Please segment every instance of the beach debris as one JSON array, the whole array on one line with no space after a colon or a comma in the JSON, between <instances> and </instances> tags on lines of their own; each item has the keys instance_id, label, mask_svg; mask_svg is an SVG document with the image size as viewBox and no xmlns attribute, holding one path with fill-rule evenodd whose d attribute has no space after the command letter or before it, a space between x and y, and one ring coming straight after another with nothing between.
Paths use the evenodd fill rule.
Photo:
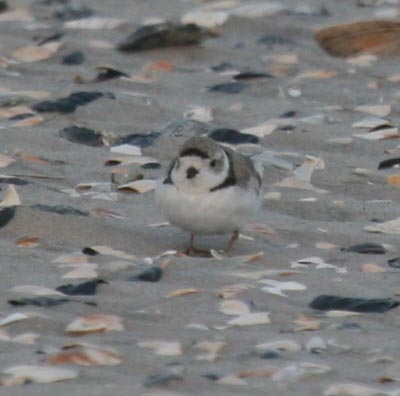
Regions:
<instances>
[{"instance_id":1,"label":"beach debris","mask_svg":"<svg viewBox=\"0 0 400 396\"><path fill-rule=\"evenodd\" d=\"M61 351L53 353L45 357L45 363L50 365L73 364L84 366L102 366L104 365L109 366L121 364L122 360L119 354L113 349L91 344L81 344L68 344L64 346Z\"/></svg>"},{"instance_id":2,"label":"beach debris","mask_svg":"<svg viewBox=\"0 0 400 396\"><path fill-rule=\"evenodd\" d=\"M162 135L158 132L149 132L151 133L143 134L138 133L130 134L125 136L117 137L113 142L113 144L118 145L124 145L124 144L136 146L143 149L144 148L149 147Z\"/></svg>"},{"instance_id":3,"label":"beach debris","mask_svg":"<svg viewBox=\"0 0 400 396\"><path fill-rule=\"evenodd\" d=\"M250 311L250 307L245 303L239 300L232 300L228 299L221 302L219 307L219 311L224 314L227 315L231 315L236 316L249 313Z\"/></svg>"},{"instance_id":4,"label":"beach debris","mask_svg":"<svg viewBox=\"0 0 400 396\"><path fill-rule=\"evenodd\" d=\"M315 187L311 184L311 179L312 175L315 170L321 170L325 169L325 164L322 158L307 155L304 161L300 167L296 168L293 172L293 176L286 177L275 185L280 187L298 189L309 190L313 190L319 193L326 193L326 190L319 189Z\"/></svg>"},{"instance_id":5,"label":"beach debris","mask_svg":"<svg viewBox=\"0 0 400 396\"><path fill-rule=\"evenodd\" d=\"M361 105L354 108L354 110L370 114L371 115L379 117L385 117L389 115L391 111L391 105L381 104L377 104L379 105Z\"/></svg>"},{"instance_id":6,"label":"beach debris","mask_svg":"<svg viewBox=\"0 0 400 396\"><path fill-rule=\"evenodd\" d=\"M152 387L156 388L164 386L168 386L169 384L178 382L183 380L183 374L185 370L184 366L178 363L170 363L166 367L162 369L158 372L154 374L149 375L146 379L143 384L146 387ZM144 396L188 396L183 394L158 389L153 392L141 394Z\"/></svg>"},{"instance_id":7,"label":"beach debris","mask_svg":"<svg viewBox=\"0 0 400 396\"><path fill-rule=\"evenodd\" d=\"M11 211L16 209L14 208L21 205L21 200L17 191L17 190L13 184L9 184L11 185L8 185L3 197L3 198L0 202L0 208L2 214L7 208ZM8 213L4 213L4 217L6 218ZM0 219L0 223L2 222Z\"/></svg>"},{"instance_id":8,"label":"beach debris","mask_svg":"<svg viewBox=\"0 0 400 396\"><path fill-rule=\"evenodd\" d=\"M362 272L377 273L382 272L386 272L386 270L380 266L372 263L366 263L362 265L361 270Z\"/></svg>"},{"instance_id":9,"label":"beach debris","mask_svg":"<svg viewBox=\"0 0 400 396\"><path fill-rule=\"evenodd\" d=\"M327 345L325 341L320 337L318 336L314 336L316 337L312 337L310 340L309 339L305 345L305 350L309 352L314 354L318 354L322 352L327 350Z\"/></svg>"},{"instance_id":10,"label":"beach debris","mask_svg":"<svg viewBox=\"0 0 400 396\"><path fill-rule=\"evenodd\" d=\"M156 180L145 179L141 179L118 186L118 190L120 191L136 193L142 194L152 190L154 189L156 184Z\"/></svg>"},{"instance_id":11,"label":"beach debris","mask_svg":"<svg viewBox=\"0 0 400 396\"><path fill-rule=\"evenodd\" d=\"M82 317L80 317L72 321L66 328L66 333L71 335L80 336L93 333L100 333L114 331L123 331L124 329L121 318L115 315L105 314L92 314Z\"/></svg>"},{"instance_id":12,"label":"beach debris","mask_svg":"<svg viewBox=\"0 0 400 396\"><path fill-rule=\"evenodd\" d=\"M85 145L93 147L99 147L104 145L103 135L101 133L85 127L80 127L75 125L71 125L62 129L60 132L60 136L66 139L71 142Z\"/></svg>"},{"instance_id":13,"label":"beach debris","mask_svg":"<svg viewBox=\"0 0 400 396\"><path fill-rule=\"evenodd\" d=\"M42 315L36 312L25 312L23 313L19 312L15 312L11 314L0 320L0 327L6 326L14 323L33 318L39 317L43 317L45 315Z\"/></svg>"},{"instance_id":14,"label":"beach debris","mask_svg":"<svg viewBox=\"0 0 400 396\"><path fill-rule=\"evenodd\" d=\"M288 296L282 292L285 291L300 291L308 289L306 286L298 282L292 281L287 282L279 281L271 279L263 279L258 281L260 283L267 285L267 286L262 287L262 291L273 294L281 296L286 297Z\"/></svg>"},{"instance_id":15,"label":"beach debris","mask_svg":"<svg viewBox=\"0 0 400 396\"><path fill-rule=\"evenodd\" d=\"M85 295L87 296L96 294L96 290L99 284L107 284L107 282L101 279L95 279L97 280L92 280L85 282L77 284L68 284L57 287L56 290L66 295Z\"/></svg>"},{"instance_id":16,"label":"beach debris","mask_svg":"<svg viewBox=\"0 0 400 396\"><path fill-rule=\"evenodd\" d=\"M6 167L12 163L15 162L15 159L7 155L3 154L0 153L0 168L2 168Z\"/></svg>"},{"instance_id":17,"label":"beach debris","mask_svg":"<svg viewBox=\"0 0 400 396\"><path fill-rule=\"evenodd\" d=\"M12 288L11 292L30 295L35 296L52 296L65 297L65 294L59 291L49 288L43 286L29 285L19 285Z\"/></svg>"},{"instance_id":18,"label":"beach debris","mask_svg":"<svg viewBox=\"0 0 400 396\"><path fill-rule=\"evenodd\" d=\"M61 215L70 215L88 217L89 213L78 209L71 206L61 205L52 205L36 204L32 206L32 208L43 212L55 213Z\"/></svg>"},{"instance_id":19,"label":"beach debris","mask_svg":"<svg viewBox=\"0 0 400 396\"><path fill-rule=\"evenodd\" d=\"M54 17L62 21L67 21L80 19L92 16L94 12L89 8L75 3L67 2L62 4L56 9L54 13Z\"/></svg>"},{"instance_id":20,"label":"beach debris","mask_svg":"<svg viewBox=\"0 0 400 396\"><path fill-rule=\"evenodd\" d=\"M333 310L339 310L352 311L362 313L383 313L400 305L400 302L390 298L382 299L377 299L357 298L327 295L320 295L311 301L309 306L314 309L326 311Z\"/></svg>"},{"instance_id":21,"label":"beach debris","mask_svg":"<svg viewBox=\"0 0 400 396\"><path fill-rule=\"evenodd\" d=\"M400 234L400 217L383 223L379 223L374 225L365 226L363 230L374 233L395 234Z\"/></svg>"},{"instance_id":22,"label":"beach debris","mask_svg":"<svg viewBox=\"0 0 400 396\"><path fill-rule=\"evenodd\" d=\"M27 63L39 62L49 58L55 54L63 44L60 42L55 42L53 41L40 46L26 47L15 50L11 55L16 60Z\"/></svg>"},{"instance_id":23,"label":"beach debris","mask_svg":"<svg viewBox=\"0 0 400 396\"><path fill-rule=\"evenodd\" d=\"M185 288L181 289L178 289L171 292L166 295L166 298L170 298L177 297L185 296L198 293L202 291L201 290L197 288Z\"/></svg>"},{"instance_id":24,"label":"beach debris","mask_svg":"<svg viewBox=\"0 0 400 396\"><path fill-rule=\"evenodd\" d=\"M117 250L109 246L105 245L93 245L95 246L90 246L90 250L91 249L99 254L104 255L115 257L119 259L126 260L131 260L135 261L137 259L136 256L132 255L120 250Z\"/></svg>"},{"instance_id":25,"label":"beach debris","mask_svg":"<svg viewBox=\"0 0 400 396\"><path fill-rule=\"evenodd\" d=\"M156 282L160 281L163 275L163 271L161 267L153 266L143 271L139 274L133 277L129 278L130 281L135 281L152 282Z\"/></svg>"},{"instance_id":26,"label":"beach debris","mask_svg":"<svg viewBox=\"0 0 400 396\"><path fill-rule=\"evenodd\" d=\"M190 106L189 106L187 110L185 110L183 114L183 118L197 121L206 123L214 120L214 112L212 108L210 107L205 107L192 105Z\"/></svg>"},{"instance_id":27,"label":"beach debris","mask_svg":"<svg viewBox=\"0 0 400 396\"><path fill-rule=\"evenodd\" d=\"M329 54L336 57L353 57L361 54L390 55L398 55L400 51L398 40L398 36L400 29L400 22L393 20L373 20L369 21L363 21L334 25L320 29L315 32L315 38L319 45L323 49Z\"/></svg>"},{"instance_id":28,"label":"beach debris","mask_svg":"<svg viewBox=\"0 0 400 396\"><path fill-rule=\"evenodd\" d=\"M226 286L216 291L216 293L217 297L224 299L232 299L237 296L236 295L253 287L251 284L245 283L241 283L239 284L235 284Z\"/></svg>"},{"instance_id":29,"label":"beach debris","mask_svg":"<svg viewBox=\"0 0 400 396\"><path fill-rule=\"evenodd\" d=\"M111 147L110 151L113 153L122 155L135 156L141 156L142 152L140 147L135 145L124 143L125 144L118 145Z\"/></svg>"},{"instance_id":30,"label":"beach debris","mask_svg":"<svg viewBox=\"0 0 400 396\"><path fill-rule=\"evenodd\" d=\"M400 268L400 257L395 257L397 258L389 259L388 261L388 265L393 268Z\"/></svg>"},{"instance_id":31,"label":"beach debris","mask_svg":"<svg viewBox=\"0 0 400 396\"><path fill-rule=\"evenodd\" d=\"M75 20L71 20L64 22L64 26L69 29L86 30L113 30L125 22L120 19L116 18L100 17L94 16L90 16L86 18L82 18Z\"/></svg>"},{"instance_id":32,"label":"beach debris","mask_svg":"<svg viewBox=\"0 0 400 396\"><path fill-rule=\"evenodd\" d=\"M253 313L249 312L250 313L244 313L228 321L228 325L233 326L250 326L257 325L270 324L271 322L268 312L257 312Z\"/></svg>"},{"instance_id":33,"label":"beach debris","mask_svg":"<svg viewBox=\"0 0 400 396\"><path fill-rule=\"evenodd\" d=\"M138 347L145 348L153 350L156 355L165 356L178 356L182 355L183 351L180 342L175 341L150 340L152 341L142 341L138 342Z\"/></svg>"},{"instance_id":34,"label":"beach debris","mask_svg":"<svg viewBox=\"0 0 400 396\"><path fill-rule=\"evenodd\" d=\"M100 98L105 96L105 94L101 92L91 91L82 91L78 92L75 92L66 97L63 97L59 99L40 102L33 106L33 109L38 112L55 112L67 114L74 113L79 106L83 106L88 104ZM111 97L108 94L107 97Z\"/></svg>"},{"instance_id":35,"label":"beach debris","mask_svg":"<svg viewBox=\"0 0 400 396\"><path fill-rule=\"evenodd\" d=\"M385 169L389 168L396 167L400 166L400 158L392 158L380 162L378 166L378 170Z\"/></svg>"},{"instance_id":36,"label":"beach debris","mask_svg":"<svg viewBox=\"0 0 400 396\"><path fill-rule=\"evenodd\" d=\"M208 361L212 362L216 361L219 357L220 352L221 352L226 345L226 343L222 341L203 341L196 343L193 348L196 350L204 351L203 352L195 356L195 359L199 361Z\"/></svg>"},{"instance_id":37,"label":"beach debris","mask_svg":"<svg viewBox=\"0 0 400 396\"><path fill-rule=\"evenodd\" d=\"M293 321L293 323L297 326L292 330L295 332L312 331L316 331L320 330L322 324L321 320L315 318L309 315L301 314L298 318Z\"/></svg>"},{"instance_id":38,"label":"beach debris","mask_svg":"<svg viewBox=\"0 0 400 396\"><path fill-rule=\"evenodd\" d=\"M379 244L375 243L361 243L363 244L358 244L350 246L346 248L342 248L341 250L347 252L351 252L363 254L383 254L387 253L385 247Z\"/></svg>"},{"instance_id":39,"label":"beach debris","mask_svg":"<svg viewBox=\"0 0 400 396\"><path fill-rule=\"evenodd\" d=\"M51 307L60 305L69 302L69 300L65 298L57 298L44 296L41 296L37 297L29 298L11 299L7 301L9 305L16 306L22 306L31 305L39 307Z\"/></svg>"},{"instance_id":40,"label":"beach debris","mask_svg":"<svg viewBox=\"0 0 400 396\"><path fill-rule=\"evenodd\" d=\"M69 265L69 267L73 269L61 277L64 279L97 279L99 275L97 271L96 270L98 266L97 264L85 264L83 265L80 264L76 265Z\"/></svg>"},{"instance_id":41,"label":"beach debris","mask_svg":"<svg viewBox=\"0 0 400 396\"><path fill-rule=\"evenodd\" d=\"M198 45L208 37L210 36L210 32L207 30L195 24L176 24L169 22L165 22L159 24L142 26L135 31L116 47L121 51L132 51L130 52L145 50L160 48L182 46Z\"/></svg>"},{"instance_id":42,"label":"beach debris","mask_svg":"<svg viewBox=\"0 0 400 396\"><path fill-rule=\"evenodd\" d=\"M253 135L240 132L233 129L220 128L212 131L209 135L209 137L216 141L224 143L235 144L258 143L259 138Z\"/></svg>"},{"instance_id":43,"label":"beach debris","mask_svg":"<svg viewBox=\"0 0 400 396\"><path fill-rule=\"evenodd\" d=\"M398 174L394 174L392 175L388 175L386 178L388 184L399 187L400 185L400 175Z\"/></svg>"},{"instance_id":44,"label":"beach debris","mask_svg":"<svg viewBox=\"0 0 400 396\"><path fill-rule=\"evenodd\" d=\"M76 379L78 376L78 371L70 368L57 368L49 366L39 365L22 365L18 366L13 366L2 371L2 373L5 377L0 380L0 386L9 386L33 383L53 383Z\"/></svg>"},{"instance_id":45,"label":"beach debris","mask_svg":"<svg viewBox=\"0 0 400 396\"><path fill-rule=\"evenodd\" d=\"M266 78L275 78L271 74L263 72L257 71L244 71L233 75L232 78L237 81L248 80Z\"/></svg>"},{"instance_id":46,"label":"beach debris","mask_svg":"<svg viewBox=\"0 0 400 396\"><path fill-rule=\"evenodd\" d=\"M252 85L250 84L237 81L228 81L230 82L221 83L208 87L208 91L211 92L215 92L227 94L238 94L240 93L247 88L248 88Z\"/></svg>"},{"instance_id":47,"label":"beach debris","mask_svg":"<svg viewBox=\"0 0 400 396\"><path fill-rule=\"evenodd\" d=\"M378 131L382 129L391 129L395 127L395 125L390 121L384 118L373 116L369 116L365 118L352 124L352 127L359 128L370 129L370 132L374 132Z\"/></svg>"},{"instance_id":48,"label":"beach debris","mask_svg":"<svg viewBox=\"0 0 400 396\"><path fill-rule=\"evenodd\" d=\"M302 350L301 345L296 342L292 340L286 339L281 340L273 341L258 344L254 347L261 352L263 358L263 355L273 352L277 353L278 355L282 352L296 353Z\"/></svg>"},{"instance_id":49,"label":"beach debris","mask_svg":"<svg viewBox=\"0 0 400 396\"><path fill-rule=\"evenodd\" d=\"M278 382L297 382L315 375L323 375L328 373L332 371L332 368L330 366L309 362L302 362L298 363L291 363L275 372L272 377L272 380Z\"/></svg>"},{"instance_id":50,"label":"beach debris","mask_svg":"<svg viewBox=\"0 0 400 396\"><path fill-rule=\"evenodd\" d=\"M80 65L85 62L85 56L82 51L74 51L64 56L61 62L63 65L67 65L71 66Z\"/></svg>"},{"instance_id":51,"label":"beach debris","mask_svg":"<svg viewBox=\"0 0 400 396\"><path fill-rule=\"evenodd\" d=\"M361 133L353 134L353 136L373 141L377 141L381 140L388 139L400 138L400 134L398 128L390 128L382 127L384 128L376 127L366 133Z\"/></svg>"}]
</instances>

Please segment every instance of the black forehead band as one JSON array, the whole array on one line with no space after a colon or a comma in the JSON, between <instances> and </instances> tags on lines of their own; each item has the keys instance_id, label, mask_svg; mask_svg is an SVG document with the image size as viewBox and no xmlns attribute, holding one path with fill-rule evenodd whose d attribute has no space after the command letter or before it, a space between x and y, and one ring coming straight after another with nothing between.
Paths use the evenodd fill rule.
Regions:
<instances>
[{"instance_id":1,"label":"black forehead band","mask_svg":"<svg viewBox=\"0 0 400 396\"><path fill-rule=\"evenodd\" d=\"M197 148L195 148L191 147L193 148L188 148L182 151L180 154L181 157L190 156L196 156L202 158L207 159L210 157L205 152Z\"/></svg>"}]
</instances>

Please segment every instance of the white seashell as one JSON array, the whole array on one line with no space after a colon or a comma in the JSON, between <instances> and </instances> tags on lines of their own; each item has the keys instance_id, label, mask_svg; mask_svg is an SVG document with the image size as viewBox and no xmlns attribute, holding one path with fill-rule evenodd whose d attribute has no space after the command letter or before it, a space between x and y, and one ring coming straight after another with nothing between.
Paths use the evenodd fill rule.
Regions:
<instances>
[{"instance_id":1,"label":"white seashell","mask_svg":"<svg viewBox=\"0 0 400 396\"><path fill-rule=\"evenodd\" d=\"M321 337L315 336L316 337L312 337L305 345L305 350L311 353L319 353L322 351L323 351L327 350L327 346L325 342Z\"/></svg>"},{"instance_id":2,"label":"white seashell","mask_svg":"<svg viewBox=\"0 0 400 396\"><path fill-rule=\"evenodd\" d=\"M254 325L269 324L271 323L268 312L259 312L257 313L249 313L241 315L229 321L228 324L234 326L249 326Z\"/></svg>"},{"instance_id":3,"label":"white seashell","mask_svg":"<svg viewBox=\"0 0 400 396\"><path fill-rule=\"evenodd\" d=\"M232 300L225 300L221 302L219 309L220 312L225 314L226 315L241 315L245 314L250 313L250 310L249 305L239 300L235 300L231 299Z\"/></svg>"}]
</instances>

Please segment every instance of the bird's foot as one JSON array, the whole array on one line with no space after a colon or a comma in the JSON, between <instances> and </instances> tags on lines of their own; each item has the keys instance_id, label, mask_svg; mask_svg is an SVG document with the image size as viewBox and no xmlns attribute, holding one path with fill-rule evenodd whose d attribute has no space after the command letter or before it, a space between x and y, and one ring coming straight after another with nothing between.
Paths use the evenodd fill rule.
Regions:
<instances>
[{"instance_id":1,"label":"bird's foot","mask_svg":"<svg viewBox=\"0 0 400 396\"><path fill-rule=\"evenodd\" d=\"M213 256L209 250L194 248L196 247L190 246L192 247L189 247L183 252L187 255L197 257L205 257L209 258Z\"/></svg>"}]
</instances>

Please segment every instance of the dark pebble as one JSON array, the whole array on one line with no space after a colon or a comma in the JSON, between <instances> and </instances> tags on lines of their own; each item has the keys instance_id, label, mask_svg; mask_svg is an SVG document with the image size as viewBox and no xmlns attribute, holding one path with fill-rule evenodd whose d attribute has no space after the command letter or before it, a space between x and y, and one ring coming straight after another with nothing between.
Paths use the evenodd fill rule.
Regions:
<instances>
[{"instance_id":1,"label":"dark pebble","mask_svg":"<svg viewBox=\"0 0 400 396\"><path fill-rule=\"evenodd\" d=\"M293 125L282 125L284 126L280 126L278 129L278 130L285 131L291 131L295 129L297 127Z\"/></svg>"},{"instance_id":2,"label":"dark pebble","mask_svg":"<svg viewBox=\"0 0 400 396\"><path fill-rule=\"evenodd\" d=\"M108 283L103 280L99 279L95 280L93 280L85 282L78 284L68 284L57 287L56 290L61 292L67 295L82 295L91 296L96 294L96 290L98 285L100 284L104 284Z\"/></svg>"},{"instance_id":3,"label":"dark pebble","mask_svg":"<svg viewBox=\"0 0 400 396\"><path fill-rule=\"evenodd\" d=\"M23 120L26 119L30 118L34 116L34 113L22 113L24 114L19 114L12 117L8 118L8 120L13 121Z\"/></svg>"},{"instance_id":4,"label":"dark pebble","mask_svg":"<svg viewBox=\"0 0 400 396\"><path fill-rule=\"evenodd\" d=\"M85 59L85 58L84 54L80 51L75 51L71 53L66 55L65 55L61 62L62 64L67 65L79 65L83 63Z\"/></svg>"},{"instance_id":5,"label":"dark pebble","mask_svg":"<svg viewBox=\"0 0 400 396\"><path fill-rule=\"evenodd\" d=\"M146 26L142 26L130 35L122 42L116 48L121 51L136 51L168 47L194 45L201 43L207 36L206 30L194 24L175 24L167 22L154 25Z\"/></svg>"},{"instance_id":6,"label":"dark pebble","mask_svg":"<svg viewBox=\"0 0 400 396\"><path fill-rule=\"evenodd\" d=\"M268 47L279 46L292 46L295 44L292 40L279 36L267 34L263 36L258 40L258 44L262 44Z\"/></svg>"},{"instance_id":7,"label":"dark pebble","mask_svg":"<svg viewBox=\"0 0 400 396\"><path fill-rule=\"evenodd\" d=\"M210 92L217 92L229 94L236 94L240 93L245 89L251 86L252 85L248 83L238 82L225 82L227 83L223 83L212 86L208 88Z\"/></svg>"},{"instance_id":8,"label":"dark pebble","mask_svg":"<svg viewBox=\"0 0 400 396\"><path fill-rule=\"evenodd\" d=\"M288 110L290 111L285 112L280 115L279 114L279 118L292 118L298 116L299 114L298 112L293 110Z\"/></svg>"},{"instance_id":9,"label":"dark pebble","mask_svg":"<svg viewBox=\"0 0 400 396\"><path fill-rule=\"evenodd\" d=\"M393 159L388 159L380 162L378 166L378 170L383 169L391 168L397 165L400 165L400 158L391 158Z\"/></svg>"},{"instance_id":10,"label":"dark pebble","mask_svg":"<svg viewBox=\"0 0 400 396\"><path fill-rule=\"evenodd\" d=\"M51 112L68 113L74 113L78 106L82 106L90 103L105 95L101 92L97 92L79 91L71 94L67 97L62 98L51 101L51 100L40 102L33 106L33 109L38 112Z\"/></svg>"},{"instance_id":11,"label":"dark pebble","mask_svg":"<svg viewBox=\"0 0 400 396\"><path fill-rule=\"evenodd\" d=\"M163 270L159 267L154 266L148 269L147 269L138 275L133 277L128 280L132 281L136 281L153 282L157 282L161 280L163 274Z\"/></svg>"},{"instance_id":12,"label":"dark pebble","mask_svg":"<svg viewBox=\"0 0 400 396\"><path fill-rule=\"evenodd\" d=\"M60 214L63 215L73 215L89 217L89 213L80 210L70 206L60 205L52 205L36 204L31 207L40 211L41 211Z\"/></svg>"},{"instance_id":13,"label":"dark pebble","mask_svg":"<svg viewBox=\"0 0 400 396\"><path fill-rule=\"evenodd\" d=\"M0 13L1 13L7 10L8 8L8 4L5 0L1 0L3 1L0 1Z\"/></svg>"},{"instance_id":14,"label":"dark pebble","mask_svg":"<svg viewBox=\"0 0 400 396\"><path fill-rule=\"evenodd\" d=\"M218 381L221 377L221 375L213 373L209 373L207 374L203 374L202 377L212 381Z\"/></svg>"},{"instance_id":15,"label":"dark pebble","mask_svg":"<svg viewBox=\"0 0 400 396\"><path fill-rule=\"evenodd\" d=\"M90 247L86 247L82 249L82 253L90 256L94 256L99 254L99 252L94 249Z\"/></svg>"},{"instance_id":16,"label":"dark pebble","mask_svg":"<svg viewBox=\"0 0 400 396\"><path fill-rule=\"evenodd\" d=\"M99 72L94 81L100 82L101 81L105 81L118 78L125 77L129 77L129 75L124 72L112 68L106 67L101 67L100 69L99 67Z\"/></svg>"},{"instance_id":17,"label":"dark pebble","mask_svg":"<svg viewBox=\"0 0 400 396\"><path fill-rule=\"evenodd\" d=\"M31 305L41 307L51 307L66 303L70 300L61 298L42 297L37 297L33 298L27 298L8 300L8 303L13 306L22 306Z\"/></svg>"},{"instance_id":18,"label":"dark pebble","mask_svg":"<svg viewBox=\"0 0 400 396\"><path fill-rule=\"evenodd\" d=\"M0 177L0 184L4 183L7 184L12 184L21 186L29 184L29 182L23 179L22 179L15 177Z\"/></svg>"},{"instance_id":19,"label":"dark pebble","mask_svg":"<svg viewBox=\"0 0 400 396\"><path fill-rule=\"evenodd\" d=\"M116 145L125 144L129 144L137 146L141 148L145 148L151 146L154 142L154 141L160 137L161 133L159 132L152 132L148 134L133 134L121 137L117 139L114 143Z\"/></svg>"},{"instance_id":20,"label":"dark pebble","mask_svg":"<svg viewBox=\"0 0 400 396\"><path fill-rule=\"evenodd\" d=\"M398 257L388 260L388 265L393 268L400 268L400 257Z\"/></svg>"},{"instance_id":21,"label":"dark pebble","mask_svg":"<svg viewBox=\"0 0 400 396\"><path fill-rule=\"evenodd\" d=\"M259 356L260 358L265 359L276 359L281 357L281 355L276 351L263 351Z\"/></svg>"},{"instance_id":22,"label":"dark pebble","mask_svg":"<svg viewBox=\"0 0 400 396\"><path fill-rule=\"evenodd\" d=\"M62 21L68 21L80 19L92 16L94 11L84 6L74 5L67 2L60 7L55 11L54 16L58 19Z\"/></svg>"},{"instance_id":23,"label":"dark pebble","mask_svg":"<svg viewBox=\"0 0 400 396\"><path fill-rule=\"evenodd\" d=\"M385 254L386 252L385 248L382 245L374 243L361 243L363 244L359 244L353 245L347 248L343 248L340 250L347 252L351 252L363 254Z\"/></svg>"},{"instance_id":24,"label":"dark pebble","mask_svg":"<svg viewBox=\"0 0 400 396\"><path fill-rule=\"evenodd\" d=\"M231 63L227 62L223 62L217 65L213 66L210 67L211 70L218 73L227 71L233 69L233 65Z\"/></svg>"},{"instance_id":25,"label":"dark pebble","mask_svg":"<svg viewBox=\"0 0 400 396\"><path fill-rule=\"evenodd\" d=\"M5 226L14 218L16 211L16 207L14 206L10 207L6 207L0 210L0 228L4 227Z\"/></svg>"},{"instance_id":26,"label":"dark pebble","mask_svg":"<svg viewBox=\"0 0 400 396\"><path fill-rule=\"evenodd\" d=\"M388 123L389 124L385 124L379 125L370 129L369 132L374 132L386 129L390 129L394 127L393 125Z\"/></svg>"},{"instance_id":27,"label":"dark pebble","mask_svg":"<svg viewBox=\"0 0 400 396\"><path fill-rule=\"evenodd\" d=\"M233 79L236 80L247 80L251 79L268 78L272 78L274 77L270 74L262 72L246 71L248 72L242 72L233 76Z\"/></svg>"},{"instance_id":28,"label":"dark pebble","mask_svg":"<svg viewBox=\"0 0 400 396\"><path fill-rule=\"evenodd\" d=\"M40 46L53 41L57 41L61 39L62 38L64 34L60 32L58 32L51 35L40 40L37 44L39 46Z\"/></svg>"},{"instance_id":29,"label":"dark pebble","mask_svg":"<svg viewBox=\"0 0 400 396\"><path fill-rule=\"evenodd\" d=\"M326 295L322 295L315 298L309 305L311 308L324 311L331 310L341 310L358 312L363 313L383 313L400 305L400 302L390 298L384 299L374 299L356 298Z\"/></svg>"},{"instance_id":30,"label":"dark pebble","mask_svg":"<svg viewBox=\"0 0 400 396\"><path fill-rule=\"evenodd\" d=\"M216 129L209 134L209 137L219 142L223 142L233 144L254 143L258 143L259 138L253 135L242 133L233 129L221 128L220 129Z\"/></svg>"},{"instance_id":31,"label":"dark pebble","mask_svg":"<svg viewBox=\"0 0 400 396\"><path fill-rule=\"evenodd\" d=\"M88 128L73 125L64 128L60 132L60 136L66 139L71 142L85 145L93 147L98 147L103 146L103 137L101 133Z\"/></svg>"},{"instance_id":32,"label":"dark pebble","mask_svg":"<svg viewBox=\"0 0 400 396\"><path fill-rule=\"evenodd\" d=\"M148 163L141 165L141 168L144 169L159 169L161 168L161 164L159 163Z\"/></svg>"}]
</instances>

